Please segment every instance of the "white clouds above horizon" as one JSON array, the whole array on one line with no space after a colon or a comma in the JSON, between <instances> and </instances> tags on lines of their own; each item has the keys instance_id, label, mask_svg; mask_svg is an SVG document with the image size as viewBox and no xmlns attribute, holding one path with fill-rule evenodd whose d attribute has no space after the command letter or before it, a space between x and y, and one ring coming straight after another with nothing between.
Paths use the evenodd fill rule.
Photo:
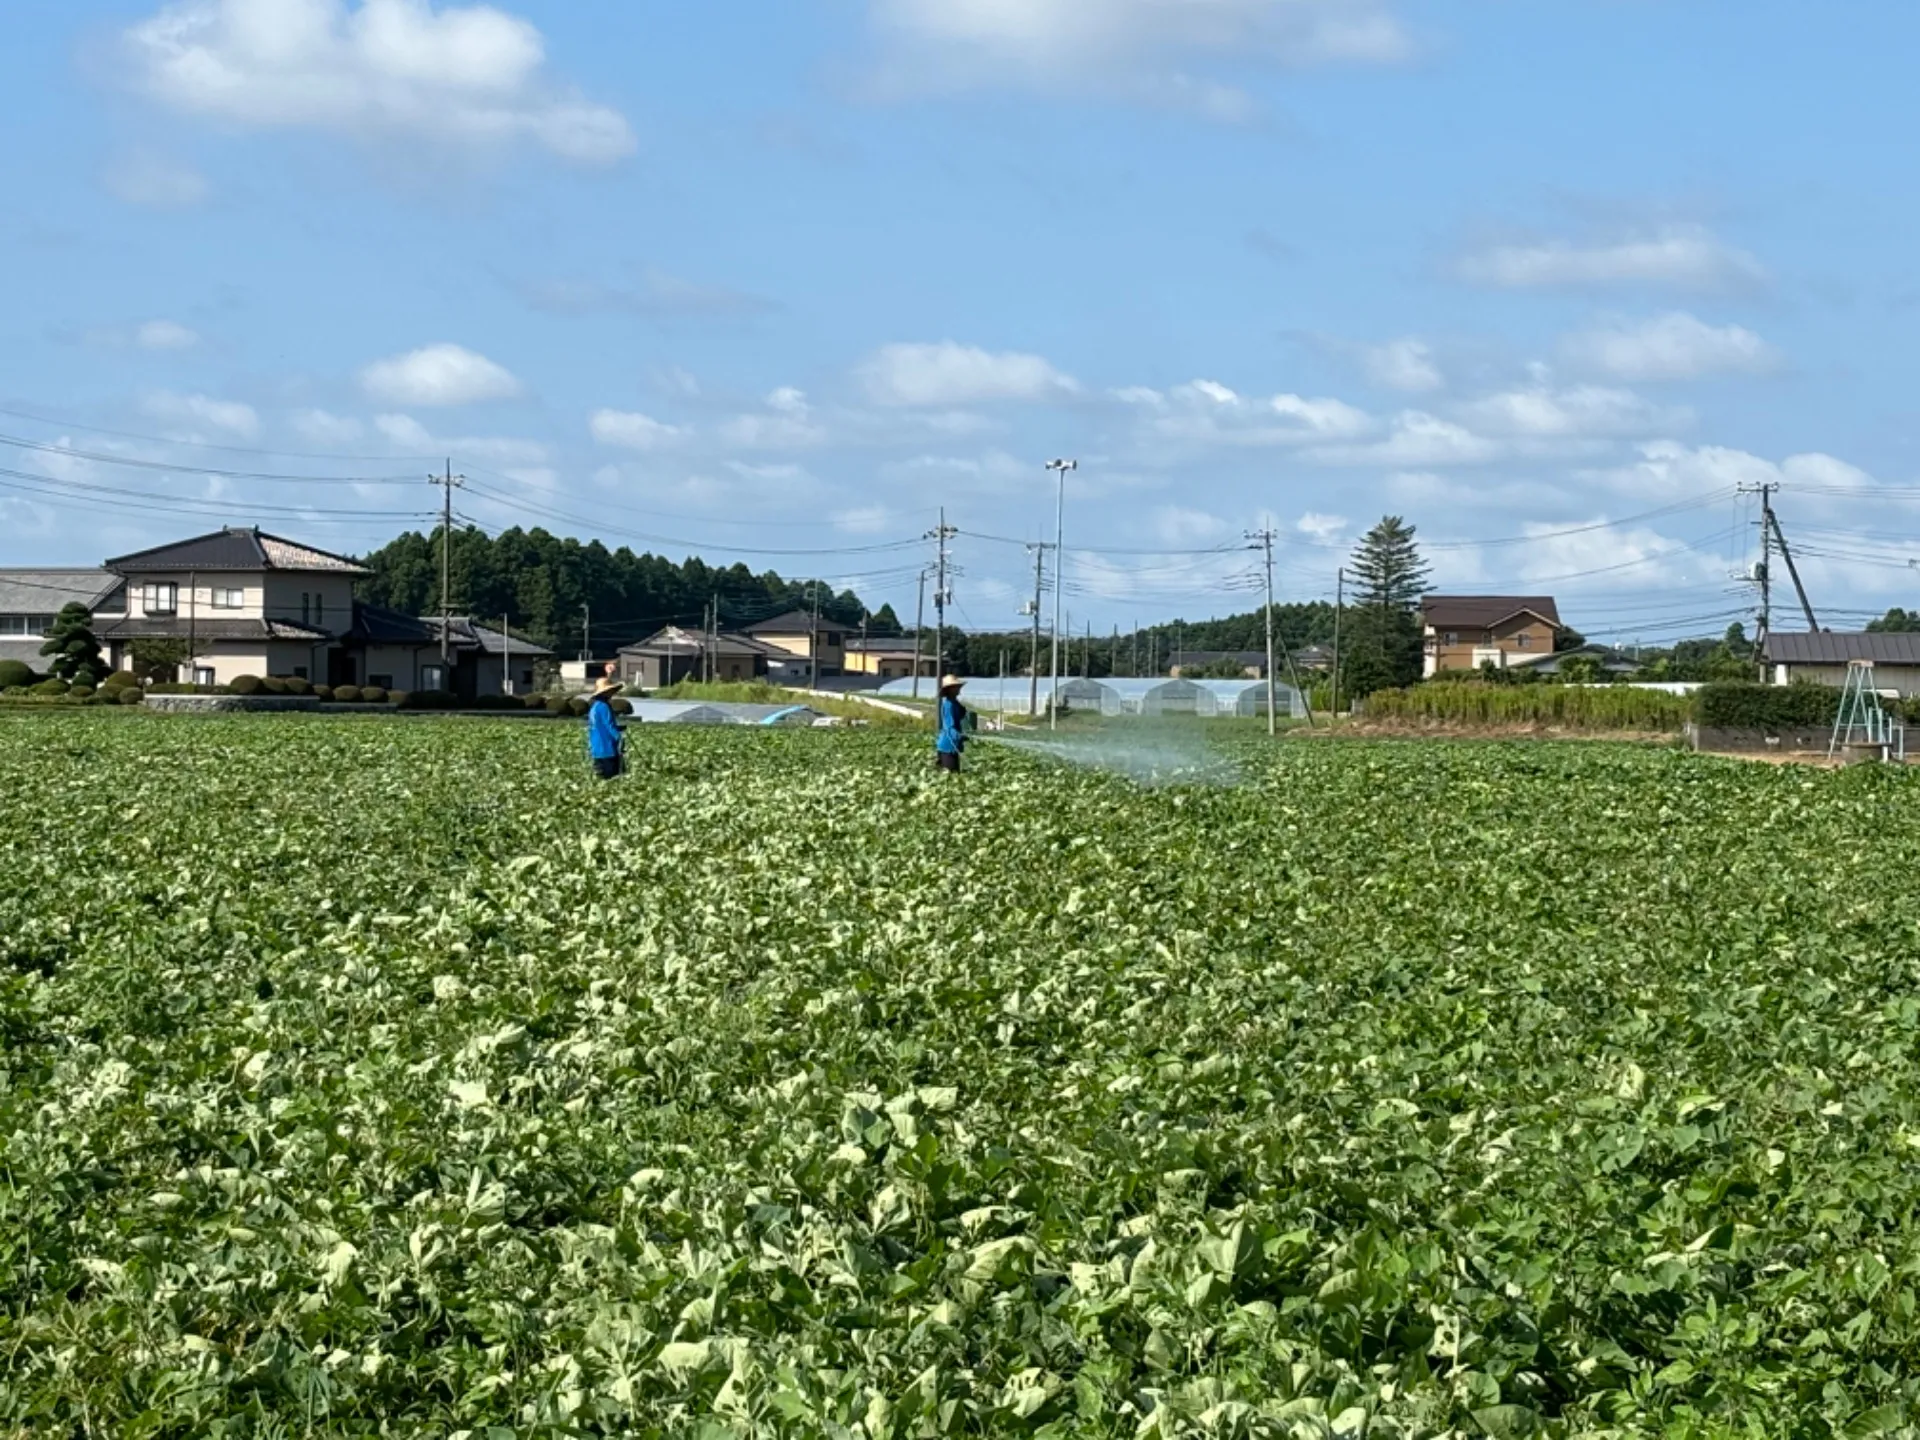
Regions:
<instances>
[{"instance_id":1,"label":"white clouds above horizon","mask_svg":"<svg viewBox=\"0 0 1920 1440\"><path fill-rule=\"evenodd\" d=\"M373 400L396 405L447 406L512 399L521 393L521 384L508 370L482 355L453 343L439 343L374 362L361 370L361 386Z\"/></svg>"},{"instance_id":2,"label":"white clouds above horizon","mask_svg":"<svg viewBox=\"0 0 1920 1440\"><path fill-rule=\"evenodd\" d=\"M918 408L945 408L992 402L1020 401L1029 402L1068 397L1078 392L1079 384L1040 356L1016 352L994 352L949 341L934 343L899 343L883 346L861 365L858 375L869 398L877 404Z\"/></svg>"},{"instance_id":3,"label":"white clouds above horizon","mask_svg":"<svg viewBox=\"0 0 1920 1440\"><path fill-rule=\"evenodd\" d=\"M535 25L487 4L435 6L427 0L178 0L123 32L123 51L134 87L156 102L180 113L241 126L333 132L368 140L391 136L485 149L526 142L568 161L601 165L622 159L636 148L632 131L619 111L575 96L547 75L544 39Z\"/></svg>"},{"instance_id":4,"label":"white clouds above horizon","mask_svg":"<svg viewBox=\"0 0 1920 1440\"><path fill-rule=\"evenodd\" d=\"M1459 275L1470 283L1501 289L1582 289L1617 286L1638 286L1706 292L1759 286L1768 280L1767 271L1754 256L1729 245L1702 225L1672 225L1605 241L1582 243L1556 239L1491 244L1463 255L1456 264Z\"/></svg>"},{"instance_id":5,"label":"white clouds above horizon","mask_svg":"<svg viewBox=\"0 0 1920 1440\"><path fill-rule=\"evenodd\" d=\"M1242 122L1258 109L1243 89L1206 71L1212 63L1238 70L1248 62L1294 67L1329 63L1394 64L1410 57L1414 43L1386 0L1011 0L869 0L869 16L885 48L884 87L898 96L917 95L927 90L1009 86L1110 94L1120 98L1185 109L1222 121Z\"/></svg>"},{"instance_id":6,"label":"white clouds above horizon","mask_svg":"<svg viewBox=\"0 0 1920 1440\"><path fill-rule=\"evenodd\" d=\"M182 394L158 389L142 396L141 409L148 417L182 428L191 433L204 433L207 428L227 436L250 439L259 434L259 417L252 407L240 402L219 400L203 394Z\"/></svg>"},{"instance_id":7,"label":"white clouds above horizon","mask_svg":"<svg viewBox=\"0 0 1920 1440\"><path fill-rule=\"evenodd\" d=\"M1615 388L1587 385L1558 389L1543 384L1496 393L1460 407L1459 416L1476 429L1492 434L1550 439L1628 437L1644 436L1686 427L1693 420L1689 410L1657 406L1632 392Z\"/></svg>"},{"instance_id":8,"label":"white clouds above horizon","mask_svg":"<svg viewBox=\"0 0 1920 1440\"><path fill-rule=\"evenodd\" d=\"M1408 393L1426 393L1445 388L1446 381L1428 345L1417 338L1404 337L1366 348L1362 356L1368 377L1374 384Z\"/></svg>"},{"instance_id":9,"label":"white clouds above horizon","mask_svg":"<svg viewBox=\"0 0 1920 1440\"><path fill-rule=\"evenodd\" d=\"M679 443L687 433L683 428L662 422L640 413L601 409L593 412L589 419L590 432L599 443L645 452L662 450Z\"/></svg>"},{"instance_id":10,"label":"white clouds above horizon","mask_svg":"<svg viewBox=\"0 0 1920 1440\"><path fill-rule=\"evenodd\" d=\"M1561 350L1573 364L1620 379L1636 382L1686 380L1725 374L1761 375L1774 371L1782 364L1780 354L1756 333L1738 325L1713 326L1686 312L1675 311L1637 321L1615 317L1563 340Z\"/></svg>"},{"instance_id":11,"label":"white clouds above horizon","mask_svg":"<svg viewBox=\"0 0 1920 1440\"><path fill-rule=\"evenodd\" d=\"M134 342L141 348L152 351L178 351L192 348L200 342L200 336L189 327L170 320L153 320L140 325L134 333Z\"/></svg>"}]
</instances>

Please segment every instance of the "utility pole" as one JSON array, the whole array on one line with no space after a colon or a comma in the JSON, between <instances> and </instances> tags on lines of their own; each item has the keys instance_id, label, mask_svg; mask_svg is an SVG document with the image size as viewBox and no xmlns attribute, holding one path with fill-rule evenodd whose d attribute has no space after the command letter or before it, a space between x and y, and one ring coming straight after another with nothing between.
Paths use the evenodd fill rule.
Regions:
<instances>
[{"instance_id":1,"label":"utility pole","mask_svg":"<svg viewBox=\"0 0 1920 1440\"><path fill-rule=\"evenodd\" d=\"M1057 729L1057 721L1061 625L1061 596L1064 589L1064 488L1067 473L1077 470L1077 460L1057 458L1048 462L1046 468L1057 473L1059 485L1057 507L1055 551L1057 556L1055 571L1054 624L1052 637L1050 669L1053 689L1049 703L1049 729Z\"/></svg>"},{"instance_id":2,"label":"utility pole","mask_svg":"<svg viewBox=\"0 0 1920 1440\"><path fill-rule=\"evenodd\" d=\"M951 598L948 576L949 559L947 541L959 532L946 524L942 506L938 526L924 538L936 540L937 550L935 591L934 598L936 614L936 641L934 655L936 677L944 673L944 620L945 610Z\"/></svg>"},{"instance_id":3,"label":"utility pole","mask_svg":"<svg viewBox=\"0 0 1920 1440\"><path fill-rule=\"evenodd\" d=\"M1807 594L1799 576L1776 512L1769 510L1773 534L1793 584L1809 627L1809 631L1817 633L1819 628Z\"/></svg>"},{"instance_id":4,"label":"utility pole","mask_svg":"<svg viewBox=\"0 0 1920 1440\"><path fill-rule=\"evenodd\" d=\"M1774 525L1771 498L1778 488L1776 483L1764 482L1753 487L1741 486L1741 493L1758 493L1761 502L1760 537L1760 558L1753 577L1758 582L1760 595L1755 640L1755 661L1762 683L1766 678L1764 652L1770 632L1771 606L1770 563Z\"/></svg>"},{"instance_id":5,"label":"utility pole","mask_svg":"<svg viewBox=\"0 0 1920 1440\"><path fill-rule=\"evenodd\" d=\"M922 664L922 635L924 615L925 589L928 572L923 567L918 576L918 595L916 605L916 617L914 633L915 641L915 650L913 668L912 698L917 701L919 694L919 686Z\"/></svg>"},{"instance_id":6,"label":"utility pole","mask_svg":"<svg viewBox=\"0 0 1920 1440\"><path fill-rule=\"evenodd\" d=\"M1029 547L1035 559L1034 591L1028 612L1031 617L1031 640L1029 718L1037 718L1038 653L1041 618L1041 605L1044 571L1045 542Z\"/></svg>"},{"instance_id":7,"label":"utility pole","mask_svg":"<svg viewBox=\"0 0 1920 1440\"><path fill-rule=\"evenodd\" d=\"M1344 591L1344 568L1337 570L1336 585L1336 604L1334 622L1333 655L1331 682L1331 715L1336 722L1339 715L1341 656L1341 625Z\"/></svg>"},{"instance_id":8,"label":"utility pole","mask_svg":"<svg viewBox=\"0 0 1920 1440\"><path fill-rule=\"evenodd\" d=\"M189 686L197 684L197 571L189 571L189 653L187 664L188 674L186 678Z\"/></svg>"},{"instance_id":9,"label":"utility pole","mask_svg":"<svg viewBox=\"0 0 1920 1440\"><path fill-rule=\"evenodd\" d=\"M502 695L512 695L511 666L511 636L508 627L508 617L504 613L501 618L501 630L503 642L502 653Z\"/></svg>"},{"instance_id":10,"label":"utility pole","mask_svg":"<svg viewBox=\"0 0 1920 1440\"><path fill-rule=\"evenodd\" d=\"M1277 694L1275 667L1273 624L1273 550L1274 530L1270 526L1248 533L1248 538L1257 541L1263 551L1265 583L1265 605L1264 609L1267 707L1270 737L1277 734L1276 700Z\"/></svg>"},{"instance_id":11,"label":"utility pole","mask_svg":"<svg viewBox=\"0 0 1920 1440\"><path fill-rule=\"evenodd\" d=\"M810 688L817 690L819 677L819 642L820 590L819 581L812 582L812 631L810 641Z\"/></svg>"},{"instance_id":12,"label":"utility pole","mask_svg":"<svg viewBox=\"0 0 1920 1440\"><path fill-rule=\"evenodd\" d=\"M463 485L465 477L452 474L450 456L444 474L430 477L428 482L442 487L441 566L440 662L441 689L450 688L450 552L453 490Z\"/></svg>"}]
</instances>

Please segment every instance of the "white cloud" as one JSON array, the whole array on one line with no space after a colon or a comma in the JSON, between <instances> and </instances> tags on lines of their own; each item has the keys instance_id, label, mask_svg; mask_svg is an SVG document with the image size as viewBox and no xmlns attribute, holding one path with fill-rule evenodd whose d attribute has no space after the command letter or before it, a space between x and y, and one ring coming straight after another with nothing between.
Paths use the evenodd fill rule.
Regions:
<instances>
[{"instance_id":1,"label":"white cloud","mask_svg":"<svg viewBox=\"0 0 1920 1440\"><path fill-rule=\"evenodd\" d=\"M109 192L124 203L143 208L159 210L176 210L192 208L207 199L210 188L204 176L191 167L150 154L140 153L121 158L108 167L103 176L103 183Z\"/></svg>"},{"instance_id":2,"label":"white cloud","mask_svg":"<svg viewBox=\"0 0 1920 1440\"><path fill-rule=\"evenodd\" d=\"M1588 529L1584 525L1605 525L1606 516L1583 521L1525 523L1520 531L1530 539L1517 549L1513 564L1521 581L1550 582L1576 576L1601 588L1616 586L1640 590L1684 579L1678 567L1687 565L1688 545L1644 527Z\"/></svg>"},{"instance_id":3,"label":"white cloud","mask_svg":"<svg viewBox=\"0 0 1920 1440\"><path fill-rule=\"evenodd\" d=\"M1779 367L1780 354L1757 334L1738 325L1713 326L1686 312L1671 312L1637 322L1616 318L1563 340L1562 349L1572 363L1628 381L1688 380L1716 374L1764 374Z\"/></svg>"},{"instance_id":4,"label":"white cloud","mask_svg":"<svg viewBox=\"0 0 1920 1440\"><path fill-rule=\"evenodd\" d=\"M765 298L725 286L706 285L649 268L632 284L608 284L587 280L548 280L532 283L523 289L528 302L538 309L561 315L624 313L657 318L723 318L761 314L778 307Z\"/></svg>"},{"instance_id":5,"label":"white cloud","mask_svg":"<svg viewBox=\"0 0 1920 1440\"><path fill-rule=\"evenodd\" d=\"M1650 435L1681 427L1691 422L1690 412L1660 407L1629 391L1590 385L1561 389L1539 386L1495 394L1461 407L1460 413L1474 428L1500 435L1552 439L1574 439Z\"/></svg>"},{"instance_id":6,"label":"white cloud","mask_svg":"<svg viewBox=\"0 0 1920 1440\"><path fill-rule=\"evenodd\" d=\"M154 419L190 429L208 427L231 436L251 438L258 434L259 424L257 413L245 403L217 400L201 394L184 395L162 390L149 393L141 401L142 411Z\"/></svg>"},{"instance_id":7,"label":"white cloud","mask_svg":"<svg viewBox=\"0 0 1920 1440\"><path fill-rule=\"evenodd\" d=\"M1775 484L1790 492L1799 487L1814 497L1873 487L1879 483L1868 472L1820 451L1797 454L1776 463L1743 450L1720 446L1691 447L1666 439L1639 446L1639 459L1626 466L1585 472L1583 478L1638 497L1672 499L1725 487Z\"/></svg>"},{"instance_id":8,"label":"white cloud","mask_svg":"<svg viewBox=\"0 0 1920 1440\"><path fill-rule=\"evenodd\" d=\"M812 408L803 392L791 387L780 387L766 396L764 412L740 414L722 424L718 433L725 443L738 448L772 450L790 450L812 448L825 443L828 435L826 427L814 420Z\"/></svg>"},{"instance_id":9,"label":"white cloud","mask_svg":"<svg viewBox=\"0 0 1920 1440\"><path fill-rule=\"evenodd\" d=\"M395 138L494 148L524 140L572 162L599 164L618 160L634 150L633 134L620 112L570 95L546 74L544 40L533 24L487 5L435 6L422 0L179 0L124 32L124 50L134 86L159 103L187 114L247 127L317 129L372 140Z\"/></svg>"},{"instance_id":10,"label":"white cloud","mask_svg":"<svg viewBox=\"0 0 1920 1440\"><path fill-rule=\"evenodd\" d=\"M1363 355L1367 375L1377 385L1409 393L1426 393L1444 388L1446 381L1426 343L1409 336L1366 348Z\"/></svg>"},{"instance_id":11,"label":"white cloud","mask_svg":"<svg viewBox=\"0 0 1920 1440\"><path fill-rule=\"evenodd\" d=\"M601 409L590 415L589 428L594 438L601 443L641 451L657 451L671 447L685 438L686 433L682 428L659 421L640 413Z\"/></svg>"},{"instance_id":12,"label":"white cloud","mask_svg":"<svg viewBox=\"0 0 1920 1440\"><path fill-rule=\"evenodd\" d=\"M876 505L852 508L837 512L831 517L835 527L848 534L863 535L879 534L886 530L891 522L891 511L885 507Z\"/></svg>"},{"instance_id":13,"label":"white cloud","mask_svg":"<svg viewBox=\"0 0 1920 1440\"><path fill-rule=\"evenodd\" d=\"M1394 416L1386 436L1374 442L1320 446L1306 452L1309 458L1340 465L1377 465L1385 467L1415 467L1480 464L1500 457L1503 446L1458 424L1423 411L1409 411Z\"/></svg>"},{"instance_id":14,"label":"white cloud","mask_svg":"<svg viewBox=\"0 0 1920 1440\"><path fill-rule=\"evenodd\" d=\"M436 435L412 417L402 414L381 414L374 419L375 428L390 441L416 454L459 456L481 463L503 467L541 467L549 460L547 447L539 442L512 437L450 437Z\"/></svg>"},{"instance_id":15,"label":"white cloud","mask_svg":"<svg viewBox=\"0 0 1920 1440\"><path fill-rule=\"evenodd\" d=\"M164 351L189 349L198 344L200 337L195 331L179 323L168 320L153 320L140 325L134 335L135 343L144 349Z\"/></svg>"},{"instance_id":16,"label":"white cloud","mask_svg":"<svg viewBox=\"0 0 1920 1440\"><path fill-rule=\"evenodd\" d=\"M1249 61L1295 66L1329 62L1394 63L1410 55L1412 43L1385 0L870 0L870 13L890 52L887 79L895 93L912 94L930 87L1019 86L1101 91L1191 110L1230 123L1248 118L1254 103L1235 86L1188 68L1195 63L1240 67Z\"/></svg>"},{"instance_id":17,"label":"white cloud","mask_svg":"<svg viewBox=\"0 0 1920 1440\"><path fill-rule=\"evenodd\" d=\"M1118 400L1147 416L1147 429L1161 437L1183 441L1257 446L1327 442L1361 436L1373 427L1372 418L1364 411L1336 399L1283 393L1262 399L1242 396L1228 386L1210 379L1197 379L1160 392L1138 386L1115 393Z\"/></svg>"},{"instance_id":18,"label":"white cloud","mask_svg":"<svg viewBox=\"0 0 1920 1440\"><path fill-rule=\"evenodd\" d=\"M290 417L290 423L297 434L307 442L324 446L334 446L357 443L363 435L363 427L359 421L350 417L339 417L316 407L297 412Z\"/></svg>"},{"instance_id":19,"label":"white cloud","mask_svg":"<svg viewBox=\"0 0 1920 1440\"><path fill-rule=\"evenodd\" d=\"M1338 538L1349 526L1350 522L1346 517L1310 511L1299 517L1294 526L1301 533L1320 543L1328 543Z\"/></svg>"},{"instance_id":20,"label":"white cloud","mask_svg":"<svg viewBox=\"0 0 1920 1440\"><path fill-rule=\"evenodd\" d=\"M374 399L393 404L444 406L514 398L522 392L518 380L501 366L483 356L455 344L439 343L372 363L361 372L361 385Z\"/></svg>"},{"instance_id":21,"label":"white cloud","mask_svg":"<svg viewBox=\"0 0 1920 1440\"><path fill-rule=\"evenodd\" d=\"M1163 505L1152 514L1152 531L1157 541L1170 547L1195 546L1218 541L1228 534L1231 528L1226 521L1208 512L1177 505Z\"/></svg>"},{"instance_id":22,"label":"white cloud","mask_svg":"<svg viewBox=\"0 0 1920 1440\"><path fill-rule=\"evenodd\" d=\"M892 344L883 347L860 366L860 376L870 397L880 404L917 407L948 407L995 401L1038 401L1076 394L1079 384L1039 356L1014 352L992 352L947 341L938 343Z\"/></svg>"},{"instance_id":23,"label":"white cloud","mask_svg":"<svg viewBox=\"0 0 1920 1440\"><path fill-rule=\"evenodd\" d=\"M1492 245L1461 258L1457 269L1471 283L1507 289L1582 288L1616 285L1637 285L1707 291L1760 285L1768 275L1756 257L1730 246L1706 229L1696 225L1678 225L1606 242L1578 244L1562 239Z\"/></svg>"}]
</instances>

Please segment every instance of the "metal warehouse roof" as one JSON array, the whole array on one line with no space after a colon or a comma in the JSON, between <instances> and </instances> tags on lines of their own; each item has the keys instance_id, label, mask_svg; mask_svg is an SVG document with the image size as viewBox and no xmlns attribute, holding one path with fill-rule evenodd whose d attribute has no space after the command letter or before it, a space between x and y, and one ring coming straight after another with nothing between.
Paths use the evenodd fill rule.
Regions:
<instances>
[{"instance_id":1,"label":"metal warehouse roof","mask_svg":"<svg viewBox=\"0 0 1920 1440\"><path fill-rule=\"evenodd\" d=\"M1839 665L1854 660L1867 660L1877 664L1920 665L1920 633L1827 632L1815 633L1793 632L1768 634L1764 646L1765 659L1770 663Z\"/></svg>"}]
</instances>

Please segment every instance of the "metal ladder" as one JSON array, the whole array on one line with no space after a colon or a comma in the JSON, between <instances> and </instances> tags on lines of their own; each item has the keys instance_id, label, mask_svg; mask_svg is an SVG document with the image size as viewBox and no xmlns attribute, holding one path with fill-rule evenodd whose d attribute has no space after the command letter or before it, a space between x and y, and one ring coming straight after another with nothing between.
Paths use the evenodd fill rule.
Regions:
<instances>
[{"instance_id":1,"label":"metal ladder","mask_svg":"<svg viewBox=\"0 0 1920 1440\"><path fill-rule=\"evenodd\" d=\"M1883 762L1897 763L1905 761L1904 724L1898 724L1882 705L1874 684L1873 662L1866 660L1851 660L1848 665L1848 671L1830 741L1828 758L1833 759L1844 749L1859 747L1878 748Z\"/></svg>"}]
</instances>

